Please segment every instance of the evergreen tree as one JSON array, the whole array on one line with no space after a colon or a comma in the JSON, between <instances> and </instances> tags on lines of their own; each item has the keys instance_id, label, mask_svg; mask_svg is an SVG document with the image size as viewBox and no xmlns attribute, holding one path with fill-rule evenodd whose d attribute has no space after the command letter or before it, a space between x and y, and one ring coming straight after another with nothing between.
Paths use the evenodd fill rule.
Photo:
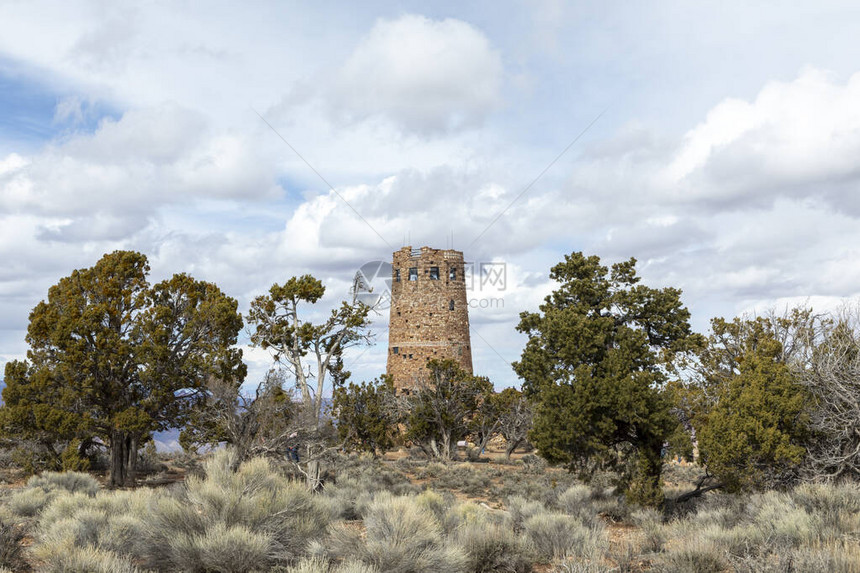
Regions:
<instances>
[{"instance_id":1,"label":"evergreen tree","mask_svg":"<svg viewBox=\"0 0 860 573\"><path fill-rule=\"evenodd\" d=\"M483 401L488 399L494 388L486 377L474 376L466 371L454 360L428 360L427 367L428 374L426 379L420 380L407 397L409 412L407 416L407 437L435 457L450 459L454 452L458 441L463 440L470 432L471 426Z\"/></svg>"},{"instance_id":2,"label":"evergreen tree","mask_svg":"<svg viewBox=\"0 0 860 573\"><path fill-rule=\"evenodd\" d=\"M336 388L333 393L333 411L337 421L337 428L339 437L347 447L372 453L374 457L393 447L399 418L393 383L386 375L380 379L358 384L351 382L347 385Z\"/></svg>"},{"instance_id":3,"label":"evergreen tree","mask_svg":"<svg viewBox=\"0 0 860 573\"><path fill-rule=\"evenodd\" d=\"M693 401L698 411L693 413L702 459L709 471L729 490L766 488L786 485L798 477L798 471L805 455L805 443L809 436L807 407L810 396L793 372L800 358L795 352L787 352L784 341L796 338L781 336L783 332L799 332L807 326L808 313L775 321L761 316L753 319L737 318L730 322L714 318L708 344L700 353L698 385L694 388L701 396Z\"/></svg>"},{"instance_id":4,"label":"evergreen tree","mask_svg":"<svg viewBox=\"0 0 860 573\"><path fill-rule=\"evenodd\" d=\"M615 264L610 269L600 264L600 258L576 252L551 269L550 277L560 283L558 288L546 298L538 313L521 312L518 330L527 334L529 339L519 362L514 363L515 370L524 381L524 390L536 403L531 441L547 461L585 470L601 466L630 467L627 494L634 501L651 505L662 502L660 483L662 446L678 421L670 414L671 403L663 389L667 379L666 367L678 352L686 352L699 343L700 337L691 333L688 310L680 303L680 290L673 288L655 289L640 284L635 272L635 259Z\"/></svg>"},{"instance_id":5,"label":"evergreen tree","mask_svg":"<svg viewBox=\"0 0 860 573\"><path fill-rule=\"evenodd\" d=\"M150 267L144 254L128 251L117 251L104 256L91 268L76 270L49 289L47 301L40 302L31 313L27 341L30 347L27 364L16 363L7 368L8 377L0 416L5 434L58 439L98 440L109 447L111 456L110 485L121 486L133 483L138 448L154 431L177 426L209 376L242 379L245 372L240 350L233 348L242 325L235 300L224 295L215 285L180 274L151 288L146 278Z\"/></svg>"}]
</instances>

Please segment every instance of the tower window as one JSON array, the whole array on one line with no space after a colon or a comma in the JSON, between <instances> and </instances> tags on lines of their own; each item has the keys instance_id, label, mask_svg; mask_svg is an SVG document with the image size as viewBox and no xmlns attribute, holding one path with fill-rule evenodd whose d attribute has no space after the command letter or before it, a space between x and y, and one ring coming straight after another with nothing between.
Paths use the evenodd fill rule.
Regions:
<instances>
[{"instance_id":1,"label":"tower window","mask_svg":"<svg viewBox=\"0 0 860 573\"><path fill-rule=\"evenodd\" d=\"M435 266L430 268L429 278L432 280L439 280L440 276L439 275L439 267Z\"/></svg>"},{"instance_id":2,"label":"tower window","mask_svg":"<svg viewBox=\"0 0 860 573\"><path fill-rule=\"evenodd\" d=\"M395 269L395 282L400 282L400 269Z\"/></svg>"},{"instance_id":3,"label":"tower window","mask_svg":"<svg viewBox=\"0 0 860 573\"><path fill-rule=\"evenodd\" d=\"M409 271L409 281L417 281L418 279L418 271L417 267L410 267L408 273Z\"/></svg>"},{"instance_id":4,"label":"tower window","mask_svg":"<svg viewBox=\"0 0 860 573\"><path fill-rule=\"evenodd\" d=\"M399 347L393 347L392 350L393 354L399 354Z\"/></svg>"},{"instance_id":5,"label":"tower window","mask_svg":"<svg viewBox=\"0 0 860 573\"><path fill-rule=\"evenodd\" d=\"M453 311L455 306L455 303L453 299L449 301L449 311Z\"/></svg>"},{"instance_id":6,"label":"tower window","mask_svg":"<svg viewBox=\"0 0 860 573\"><path fill-rule=\"evenodd\" d=\"M456 267L450 267L449 270L449 280L453 280L452 281L456 280L457 276Z\"/></svg>"}]
</instances>

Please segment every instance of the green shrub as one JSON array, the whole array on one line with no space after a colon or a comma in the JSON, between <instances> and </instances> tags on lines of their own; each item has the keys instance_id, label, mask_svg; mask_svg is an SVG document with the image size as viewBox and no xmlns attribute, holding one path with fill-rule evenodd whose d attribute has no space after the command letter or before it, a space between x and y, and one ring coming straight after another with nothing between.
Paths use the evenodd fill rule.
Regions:
<instances>
[{"instance_id":1,"label":"green shrub","mask_svg":"<svg viewBox=\"0 0 860 573\"><path fill-rule=\"evenodd\" d=\"M600 517L603 516L615 522L624 520L629 514L629 507L622 496L615 493L615 488L598 488L579 483L572 485L559 494L554 505L564 513L576 517L585 524L596 524L600 522Z\"/></svg>"},{"instance_id":2,"label":"green shrub","mask_svg":"<svg viewBox=\"0 0 860 573\"><path fill-rule=\"evenodd\" d=\"M362 487L357 483L350 480L345 480L333 486L326 487L326 494L323 498L330 509L332 519L357 520L361 519L370 504L379 490L369 490Z\"/></svg>"},{"instance_id":3,"label":"green shrub","mask_svg":"<svg viewBox=\"0 0 860 573\"><path fill-rule=\"evenodd\" d=\"M91 546L100 547L101 532L106 531L110 517L106 511L90 507L81 509L68 517L43 526L40 524L38 535L40 542L40 548L60 546L69 543L78 547Z\"/></svg>"},{"instance_id":4,"label":"green shrub","mask_svg":"<svg viewBox=\"0 0 860 573\"><path fill-rule=\"evenodd\" d=\"M439 478L447 474L449 470L448 466L443 463L434 461L427 464L417 472L417 477L420 479Z\"/></svg>"},{"instance_id":5,"label":"green shrub","mask_svg":"<svg viewBox=\"0 0 860 573\"><path fill-rule=\"evenodd\" d=\"M81 440L72 440L66 448L62 452L60 457L63 471L72 472L83 472L90 469L91 463L87 457L80 455Z\"/></svg>"},{"instance_id":6,"label":"green shrub","mask_svg":"<svg viewBox=\"0 0 860 573\"><path fill-rule=\"evenodd\" d=\"M698 465L684 465L673 463L664 463L662 467L662 478L665 483L673 483L691 489L698 480L704 473L702 467Z\"/></svg>"},{"instance_id":7,"label":"green shrub","mask_svg":"<svg viewBox=\"0 0 860 573\"><path fill-rule=\"evenodd\" d=\"M433 473L437 474L431 485L437 489L446 489L454 491L460 491L471 496L479 496L486 495L490 490L491 484L491 480L487 472L476 468L470 464L465 463L452 466L443 466L446 471L438 471L438 467L434 469ZM429 470L433 463L427 466Z\"/></svg>"},{"instance_id":8,"label":"green shrub","mask_svg":"<svg viewBox=\"0 0 860 573\"><path fill-rule=\"evenodd\" d=\"M723 507L704 507L697 512L689 516L687 520L693 528L709 526L715 526L721 528L731 528L738 524L743 515L737 508Z\"/></svg>"},{"instance_id":9,"label":"green shrub","mask_svg":"<svg viewBox=\"0 0 860 573\"><path fill-rule=\"evenodd\" d=\"M629 573L638 572L638 565L641 560L638 541L635 538L626 540L616 544L609 552L608 557L616 566L612 571L617 571L621 573ZM588 561L592 563L595 561Z\"/></svg>"},{"instance_id":10,"label":"green shrub","mask_svg":"<svg viewBox=\"0 0 860 573\"><path fill-rule=\"evenodd\" d=\"M836 484L804 484L800 485L790 492L790 496L794 501L808 510L817 514L827 513L848 514L855 514L860 513L860 483L849 483Z\"/></svg>"},{"instance_id":11,"label":"green shrub","mask_svg":"<svg viewBox=\"0 0 860 573\"><path fill-rule=\"evenodd\" d=\"M450 505L442 520L443 529L445 534L453 534L459 529L468 525L476 524L476 523L489 525L503 525L512 531L510 515L507 511L493 510L483 504L479 505L472 502L457 503L452 499L453 505Z\"/></svg>"},{"instance_id":12,"label":"green shrub","mask_svg":"<svg viewBox=\"0 0 860 573\"><path fill-rule=\"evenodd\" d=\"M304 558L295 565L285 570L288 573L382 573L371 565L366 564L359 561L349 560L335 566L330 566L327 560L319 558Z\"/></svg>"},{"instance_id":13,"label":"green shrub","mask_svg":"<svg viewBox=\"0 0 860 573\"><path fill-rule=\"evenodd\" d=\"M613 489L608 489L593 498L591 503L595 516L603 517L613 522L620 522L626 520L630 514L630 507L626 502L624 496L615 494Z\"/></svg>"},{"instance_id":14,"label":"green shrub","mask_svg":"<svg viewBox=\"0 0 860 573\"><path fill-rule=\"evenodd\" d=\"M42 447L37 446L33 443L26 446L17 447L12 450L9 457L13 467L19 468L24 471L26 475L30 475L47 470L56 470L62 468L55 454L50 454Z\"/></svg>"},{"instance_id":15,"label":"green shrub","mask_svg":"<svg viewBox=\"0 0 860 573\"><path fill-rule=\"evenodd\" d=\"M394 467L398 470L402 472L413 472L422 465L422 462L406 457L397 459L394 463Z\"/></svg>"},{"instance_id":16,"label":"green shrub","mask_svg":"<svg viewBox=\"0 0 860 573\"><path fill-rule=\"evenodd\" d=\"M763 553L773 549L769 538L765 532L752 524L747 523L728 528L724 528L717 525L705 526L700 529L692 530L690 539L694 542L697 540L710 545L721 551L722 554L739 557Z\"/></svg>"},{"instance_id":17,"label":"green shrub","mask_svg":"<svg viewBox=\"0 0 860 573\"><path fill-rule=\"evenodd\" d=\"M93 497L88 496L82 493L61 493L57 495L41 514L39 520L39 527L44 528L50 526L53 522L71 517L81 511L93 509L104 512L110 517L135 517L139 519L143 519L148 516L151 505L156 497L164 495L163 491L156 491L145 489L140 489L132 491L104 491Z\"/></svg>"},{"instance_id":18,"label":"green shrub","mask_svg":"<svg viewBox=\"0 0 860 573\"><path fill-rule=\"evenodd\" d=\"M615 516L622 514L626 515L626 507L620 496L605 495L602 491L594 489L584 484L574 484L559 494L555 506L561 511L578 519L584 524L594 525L600 522L599 514L603 513ZM615 508L618 503L625 511L619 511Z\"/></svg>"},{"instance_id":19,"label":"green shrub","mask_svg":"<svg viewBox=\"0 0 860 573\"><path fill-rule=\"evenodd\" d=\"M728 556L729 563L733 571L737 573L773 573L800 572L855 573L860 572L860 549L855 541L846 544L838 543L831 543L824 545L817 544L813 547L801 547L776 553L761 552L738 557L734 556Z\"/></svg>"},{"instance_id":20,"label":"green shrub","mask_svg":"<svg viewBox=\"0 0 860 573\"><path fill-rule=\"evenodd\" d=\"M449 533L455 529L460 523L460 516L456 514L457 501L450 492L439 492L431 490L426 490L413 498L416 505L432 513L436 520L442 527L444 533Z\"/></svg>"},{"instance_id":21,"label":"green shrub","mask_svg":"<svg viewBox=\"0 0 860 573\"><path fill-rule=\"evenodd\" d=\"M594 491L612 490L614 492L622 489L627 479L623 472L604 469L600 469L591 473L589 477L588 483Z\"/></svg>"},{"instance_id":22,"label":"green shrub","mask_svg":"<svg viewBox=\"0 0 860 573\"><path fill-rule=\"evenodd\" d=\"M507 499L511 497L518 496L540 501L546 504L555 504L559 494L577 482L576 478L572 473L564 471L552 471L537 475L528 473L524 471L507 471L500 475L500 484L491 488L492 495L498 499Z\"/></svg>"},{"instance_id":23,"label":"green shrub","mask_svg":"<svg viewBox=\"0 0 860 573\"><path fill-rule=\"evenodd\" d=\"M833 485L806 484L786 493L771 491L753 495L711 494L696 502L697 512L663 527L663 532L671 533L670 551L661 555L658 561L660 567L668 571L683 571L698 567L707 570L729 567L736 572L779 573L786 571L860 571L860 552L856 535L860 528L860 488L853 484Z\"/></svg>"}]
</instances>

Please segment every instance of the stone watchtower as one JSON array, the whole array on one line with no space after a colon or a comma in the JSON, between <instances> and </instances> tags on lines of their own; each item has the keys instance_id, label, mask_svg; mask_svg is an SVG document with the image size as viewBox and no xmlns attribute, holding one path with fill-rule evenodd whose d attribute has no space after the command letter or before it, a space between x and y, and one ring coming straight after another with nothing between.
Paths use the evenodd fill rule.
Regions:
<instances>
[{"instance_id":1,"label":"stone watchtower","mask_svg":"<svg viewBox=\"0 0 860 573\"><path fill-rule=\"evenodd\" d=\"M450 358L458 361L465 370L472 373L472 364L463 252L425 247L418 249L405 247L393 253L391 297L387 374L392 377L398 391L410 388L426 375L426 365L429 360Z\"/></svg>"}]
</instances>

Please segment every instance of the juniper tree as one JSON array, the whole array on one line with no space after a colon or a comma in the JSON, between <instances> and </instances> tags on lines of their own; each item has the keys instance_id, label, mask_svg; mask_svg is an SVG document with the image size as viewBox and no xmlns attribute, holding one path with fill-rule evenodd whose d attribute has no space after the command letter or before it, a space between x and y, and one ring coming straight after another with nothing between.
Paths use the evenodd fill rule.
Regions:
<instances>
[{"instance_id":1,"label":"juniper tree","mask_svg":"<svg viewBox=\"0 0 860 573\"><path fill-rule=\"evenodd\" d=\"M455 361L451 359L427 361L427 378L420 379L407 397L409 411L406 420L407 431L406 436L435 457L443 459L450 459L456 447L457 442L463 439L469 434L472 423L483 401L488 399L494 388L486 377L476 376L466 371Z\"/></svg>"},{"instance_id":2,"label":"juniper tree","mask_svg":"<svg viewBox=\"0 0 860 573\"><path fill-rule=\"evenodd\" d=\"M671 404L664 389L667 378L666 367L677 352L687 352L700 338L691 332L688 312L680 300L680 290L673 288L656 289L641 285L635 271L635 259L615 264L611 268L601 265L599 257L574 252L553 268L549 276L560 284L545 300L538 312L522 312L517 329L530 337L519 361L514 364L515 370L524 381L524 390L536 403L531 441L548 461L583 470L590 467L634 465L627 492L631 498L641 503L655 504L663 500L660 486L662 445L677 422L670 413Z\"/></svg>"},{"instance_id":3,"label":"juniper tree","mask_svg":"<svg viewBox=\"0 0 860 573\"><path fill-rule=\"evenodd\" d=\"M709 471L728 489L757 489L785 485L796 478L806 453L805 443L809 436L807 408L811 397L797 376L798 369L802 370L807 357L801 340L812 325L812 313L798 309L784 317L735 318L731 322L720 318L712 320L712 332L698 356L696 384L689 389L694 397L692 419L697 433L702 460Z\"/></svg>"},{"instance_id":4,"label":"juniper tree","mask_svg":"<svg viewBox=\"0 0 860 573\"><path fill-rule=\"evenodd\" d=\"M241 360L241 351L233 347L242 324L235 300L223 294L217 286L180 273L152 287L147 280L149 265L145 254L129 251L116 251L102 257L93 267L74 271L49 289L47 300L39 303L32 311L26 339L30 347L25 366L16 362L3 393L5 403L0 415L6 435L50 435L100 441L110 449L110 485L121 486L133 483L138 446L156 431L182 424L183 417L209 376L242 379L246 370Z\"/></svg>"},{"instance_id":5,"label":"juniper tree","mask_svg":"<svg viewBox=\"0 0 860 573\"><path fill-rule=\"evenodd\" d=\"M337 429L339 437L346 446L357 450L369 452L375 457L393 446L400 416L393 382L385 375L380 379L358 384L351 382L335 389L333 393L333 412L337 422Z\"/></svg>"}]
</instances>

